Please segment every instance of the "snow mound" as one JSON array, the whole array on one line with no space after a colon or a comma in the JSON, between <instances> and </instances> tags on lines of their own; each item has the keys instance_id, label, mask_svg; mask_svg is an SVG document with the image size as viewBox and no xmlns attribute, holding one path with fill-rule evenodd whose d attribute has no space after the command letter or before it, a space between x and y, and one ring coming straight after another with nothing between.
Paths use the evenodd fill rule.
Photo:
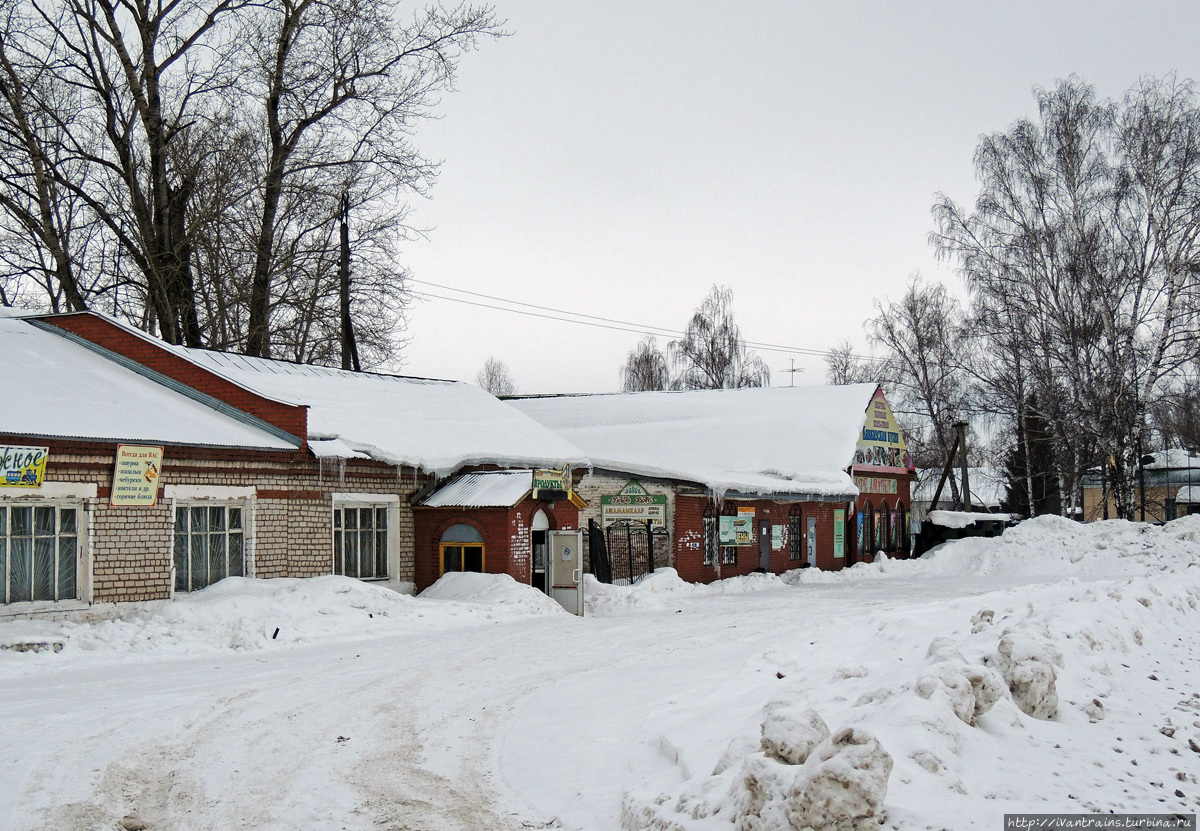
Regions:
<instances>
[{"instance_id":1,"label":"snow mound","mask_svg":"<svg viewBox=\"0 0 1200 831\"><path fill-rule=\"evenodd\" d=\"M788 572L784 581L794 585L888 578L981 576L1096 579L1141 577L1200 564L1200 515L1184 517L1161 526L1117 520L1081 524L1060 516L1044 516L1027 520L1005 530L1000 537L972 537L946 542L916 560L886 559L871 563L860 563L838 572L823 572L811 569Z\"/></svg>"},{"instance_id":2,"label":"snow mound","mask_svg":"<svg viewBox=\"0 0 1200 831\"><path fill-rule=\"evenodd\" d=\"M419 595L419 599L449 601L503 607L534 615L566 613L562 606L544 593L531 586L518 582L508 574L490 574L467 572L451 572L444 575Z\"/></svg>"}]
</instances>

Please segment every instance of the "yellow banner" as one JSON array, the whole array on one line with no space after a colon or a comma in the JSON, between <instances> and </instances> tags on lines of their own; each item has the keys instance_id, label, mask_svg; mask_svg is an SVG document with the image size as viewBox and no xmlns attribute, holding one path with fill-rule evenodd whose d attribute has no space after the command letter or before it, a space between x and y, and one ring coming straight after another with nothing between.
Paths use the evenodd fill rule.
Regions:
<instances>
[{"instance_id":1,"label":"yellow banner","mask_svg":"<svg viewBox=\"0 0 1200 831\"><path fill-rule=\"evenodd\" d=\"M0 487L41 487L44 480L48 451L48 447L18 446L0 445Z\"/></svg>"}]
</instances>

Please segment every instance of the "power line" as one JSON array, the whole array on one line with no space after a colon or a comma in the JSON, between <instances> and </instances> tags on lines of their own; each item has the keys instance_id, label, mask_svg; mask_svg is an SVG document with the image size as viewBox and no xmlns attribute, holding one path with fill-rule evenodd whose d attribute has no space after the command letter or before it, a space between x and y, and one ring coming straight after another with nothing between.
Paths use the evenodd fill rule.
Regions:
<instances>
[{"instance_id":1,"label":"power line","mask_svg":"<svg viewBox=\"0 0 1200 831\"><path fill-rule=\"evenodd\" d=\"M410 278L410 282L522 307L541 310L534 312L422 291L412 291L413 296L423 299L436 299L527 316L618 331L675 337L682 337L685 332L660 326L642 324L512 300L501 297ZM824 357L829 351L761 342L745 341L745 346L760 350ZM850 357L866 361L878 361L883 359L867 356L851 355Z\"/></svg>"}]
</instances>

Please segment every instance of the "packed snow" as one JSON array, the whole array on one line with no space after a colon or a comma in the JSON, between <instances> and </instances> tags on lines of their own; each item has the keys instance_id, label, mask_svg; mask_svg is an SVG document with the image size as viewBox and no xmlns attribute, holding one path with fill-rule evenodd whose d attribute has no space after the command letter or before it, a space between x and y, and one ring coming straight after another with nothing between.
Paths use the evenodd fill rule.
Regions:
<instances>
[{"instance_id":1,"label":"packed snow","mask_svg":"<svg viewBox=\"0 0 1200 831\"><path fill-rule=\"evenodd\" d=\"M124 821L157 828L670 829L674 831L805 828L994 829L1011 812L1196 812L1200 797L1200 516L1155 526L1117 521L1082 525L1051 517L1022 522L997 538L951 541L918 561L879 560L834 573L805 570L692 585L665 568L629 587L586 583L588 617L571 617L530 587L491 575L453 575L413 598L406 589L333 577L310 580L230 580L170 603L135 604L122 619L95 623L16 622L0 625L0 645L62 643L60 652L0 650L0 828L113 829Z\"/></svg>"}]
</instances>

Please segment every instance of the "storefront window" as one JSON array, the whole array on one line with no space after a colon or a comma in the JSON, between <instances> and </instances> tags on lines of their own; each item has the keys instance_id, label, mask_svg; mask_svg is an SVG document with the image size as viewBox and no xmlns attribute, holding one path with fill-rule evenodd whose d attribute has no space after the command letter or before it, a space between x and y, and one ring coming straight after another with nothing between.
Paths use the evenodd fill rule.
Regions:
<instances>
[{"instance_id":1,"label":"storefront window","mask_svg":"<svg viewBox=\"0 0 1200 831\"><path fill-rule=\"evenodd\" d=\"M805 558L805 545L803 515L801 509L795 508L789 516L788 545L789 561L799 561Z\"/></svg>"},{"instance_id":2,"label":"storefront window","mask_svg":"<svg viewBox=\"0 0 1200 831\"><path fill-rule=\"evenodd\" d=\"M388 577L388 505L335 505L333 515L333 573L363 579L379 579Z\"/></svg>"},{"instance_id":3,"label":"storefront window","mask_svg":"<svg viewBox=\"0 0 1200 831\"><path fill-rule=\"evenodd\" d=\"M8 503L0 507L0 598L6 603L34 601L75 599L77 595L78 545L78 508L74 506Z\"/></svg>"},{"instance_id":4,"label":"storefront window","mask_svg":"<svg viewBox=\"0 0 1200 831\"><path fill-rule=\"evenodd\" d=\"M177 504L175 510L174 545L175 591L187 592L200 590L228 576L246 576L245 552L244 503L214 504L206 502L202 504Z\"/></svg>"},{"instance_id":5,"label":"storefront window","mask_svg":"<svg viewBox=\"0 0 1200 831\"><path fill-rule=\"evenodd\" d=\"M483 538L477 529L467 523L459 523L452 526L442 535L440 545L441 573L454 572L484 572L485 548Z\"/></svg>"}]
</instances>

